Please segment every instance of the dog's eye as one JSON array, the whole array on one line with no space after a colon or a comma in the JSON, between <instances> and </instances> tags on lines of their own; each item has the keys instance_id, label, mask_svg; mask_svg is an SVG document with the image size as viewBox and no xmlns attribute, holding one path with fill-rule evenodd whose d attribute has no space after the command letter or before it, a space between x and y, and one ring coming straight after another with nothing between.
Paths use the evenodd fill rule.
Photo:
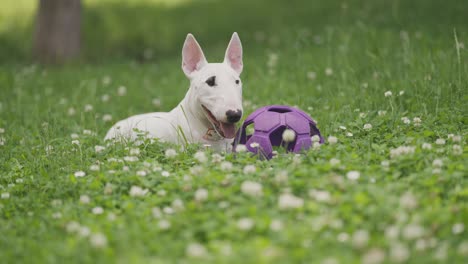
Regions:
<instances>
[{"instance_id":1,"label":"dog's eye","mask_svg":"<svg viewBox=\"0 0 468 264\"><path fill-rule=\"evenodd\" d=\"M211 76L213 77L208 78L206 81L207 84L212 87L213 86L215 86L216 82L215 84L216 76Z\"/></svg>"},{"instance_id":2,"label":"dog's eye","mask_svg":"<svg viewBox=\"0 0 468 264\"><path fill-rule=\"evenodd\" d=\"M237 80L235 81L237 85L238 84L240 83L240 80Z\"/></svg>"}]
</instances>

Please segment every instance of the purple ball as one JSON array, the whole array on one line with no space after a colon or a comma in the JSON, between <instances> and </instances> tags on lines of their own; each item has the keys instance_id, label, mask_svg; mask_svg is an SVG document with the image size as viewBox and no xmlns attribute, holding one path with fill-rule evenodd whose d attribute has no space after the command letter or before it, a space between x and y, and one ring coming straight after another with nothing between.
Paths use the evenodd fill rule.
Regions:
<instances>
[{"instance_id":1,"label":"purple ball","mask_svg":"<svg viewBox=\"0 0 468 264\"><path fill-rule=\"evenodd\" d=\"M287 151L297 153L310 148L312 144L311 137L315 135L319 136L319 143L324 143L324 140L320 133L319 129L316 127L316 123L308 114L301 110L293 107L278 105L272 105L259 108L247 117L242 126L238 131L234 142L233 149L235 153L238 144L245 144L248 151L262 156L268 159L272 158L273 154L273 146L285 146ZM290 129L294 131L296 135L295 139L291 142L287 143L283 142L282 136L285 129ZM248 135L246 130L248 126L254 124L254 134ZM251 147L252 143L258 143L258 147Z\"/></svg>"}]
</instances>

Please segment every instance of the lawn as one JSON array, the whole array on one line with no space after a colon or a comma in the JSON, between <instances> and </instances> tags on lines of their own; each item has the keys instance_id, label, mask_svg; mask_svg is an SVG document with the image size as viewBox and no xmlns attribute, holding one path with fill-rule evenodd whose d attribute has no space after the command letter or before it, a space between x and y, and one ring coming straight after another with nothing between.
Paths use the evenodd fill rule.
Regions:
<instances>
[{"instance_id":1,"label":"lawn","mask_svg":"<svg viewBox=\"0 0 468 264\"><path fill-rule=\"evenodd\" d=\"M83 28L83 56L76 62L63 66L43 66L34 64L30 52L34 0L6 0L0 4L0 257L4 263L392 263L465 263L468 258L468 106L468 22L466 1L386 1L382 0L322 1L277 0L239 1L85 1ZM233 30L238 32L244 46L244 109L247 114L259 107L270 104L296 105L315 118L327 143L299 155L281 153L270 161L259 160L248 153L218 154L196 144L185 149L163 143L125 144L107 145L102 138L114 122L134 114L172 109L183 97L190 84L180 68L180 51L187 32L194 32L209 61L220 61Z\"/></svg>"}]
</instances>

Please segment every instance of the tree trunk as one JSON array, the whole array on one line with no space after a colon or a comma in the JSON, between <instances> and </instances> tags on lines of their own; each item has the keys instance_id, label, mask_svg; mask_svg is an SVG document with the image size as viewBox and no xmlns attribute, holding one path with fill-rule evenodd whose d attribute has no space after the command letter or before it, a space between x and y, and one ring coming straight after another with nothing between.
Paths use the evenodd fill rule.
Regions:
<instances>
[{"instance_id":1,"label":"tree trunk","mask_svg":"<svg viewBox=\"0 0 468 264\"><path fill-rule=\"evenodd\" d=\"M81 8L81 0L40 0L39 4L39 8L37 16L34 40L34 53L37 59L42 63L51 63L55 64L63 63L79 55L80 45Z\"/></svg>"}]
</instances>

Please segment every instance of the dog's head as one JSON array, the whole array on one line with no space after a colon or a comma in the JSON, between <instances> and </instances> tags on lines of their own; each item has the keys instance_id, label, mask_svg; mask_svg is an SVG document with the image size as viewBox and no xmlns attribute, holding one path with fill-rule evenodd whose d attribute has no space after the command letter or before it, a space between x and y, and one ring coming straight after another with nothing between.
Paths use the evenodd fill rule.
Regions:
<instances>
[{"instance_id":1,"label":"dog's head","mask_svg":"<svg viewBox=\"0 0 468 264\"><path fill-rule=\"evenodd\" d=\"M192 34L187 35L182 52L182 69L191 82L192 95L207 119L218 133L225 138L235 138L235 124L241 119L243 111L242 104L242 84L240 77L243 68L242 57L242 46L237 33L234 33L226 50L224 61L221 63L208 63L200 46Z\"/></svg>"}]
</instances>

